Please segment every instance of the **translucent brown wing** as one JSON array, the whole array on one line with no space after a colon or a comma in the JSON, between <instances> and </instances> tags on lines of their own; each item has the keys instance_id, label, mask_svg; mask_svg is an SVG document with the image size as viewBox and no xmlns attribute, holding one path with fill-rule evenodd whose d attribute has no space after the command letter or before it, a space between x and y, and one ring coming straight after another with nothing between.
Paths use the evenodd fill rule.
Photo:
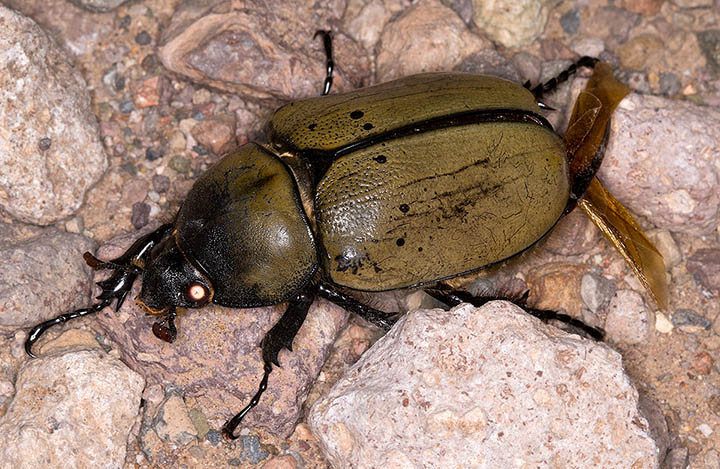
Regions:
<instances>
[{"instance_id":1,"label":"translucent brown wing","mask_svg":"<svg viewBox=\"0 0 720 469\"><path fill-rule=\"evenodd\" d=\"M668 300L668 290L665 267L662 255L658 251L623 205L613 197L597 179L592 179L578 205L616 248L630 266L637 277L653 297L659 308L666 309ZM628 88L614 79L610 65L599 63L585 89L576 102L564 140L570 156L570 170L572 177L581 177L591 169L604 139L610 116L619 103L629 92Z\"/></svg>"}]
</instances>

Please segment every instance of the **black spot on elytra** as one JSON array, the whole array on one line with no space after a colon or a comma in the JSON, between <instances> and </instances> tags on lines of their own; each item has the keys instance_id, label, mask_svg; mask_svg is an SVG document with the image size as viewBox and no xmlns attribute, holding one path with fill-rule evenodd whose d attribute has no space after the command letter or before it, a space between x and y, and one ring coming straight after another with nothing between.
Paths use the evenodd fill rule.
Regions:
<instances>
[{"instance_id":1,"label":"black spot on elytra","mask_svg":"<svg viewBox=\"0 0 720 469\"><path fill-rule=\"evenodd\" d=\"M355 110L350 113L350 117L353 119L359 119L363 117L364 115L364 113L363 112L359 110Z\"/></svg>"},{"instance_id":2,"label":"black spot on elytra","mask_svg":"<svg viewBox=\"0 0 720 469\"><path fill-rule=\"evenodd\" d=\"M407 213L410 209L408 204L401 204L399 207L400 211L404 213Z\"/></svg>"},{"instance_id":3,"label":"black spot on elytra","mask_svg":"<svg viewBox=\"0 0 720 469\"><path fill-rule=\"evenodd\" d=\"M423 248L422 247L418 247L418 252L422 252L423 250Z\"/></svg>"},{"instance_id":4,"label":"black spot on elytra","mask_svg":"<svg viewBox=\"0 0 720 469\"><path fill-rule=\"evenodd\" d=\"M371 123L367 123L363 125L363 128L368 131L375 127Z\"/></svg>"},{"instance_id":5,"label":"black spot on elytra","mask_svg":"<svg viewBox=\"0 0 720 469\"><path fill-rule=\"evenodd\" d=\"M308 126L308 128L310 131L314 131L316 129L317 125L318 124L313 123Z\"/></svg>"},{"instance_id":6,"label":"black spot on elytra","mask_svg":"<svg viewBox=\"0 0 720 469\"><path fill-rule=\"evenodd\" d=\"M376 162L381 164L386 162L387 160L385 156L386 155L378 155L378 156L373 158Z\"/></svg>"},{"instance_id":7,"label":"black spot on elytra","mask_svg":"<svg viewBox=\"0 0 720 469\"><path fill-rule=\"evenodd\" d=\"M402 246L405 244L405 240L402 238L398 238L396 242L397 246L401 247Z\"/></svg>"}]
</instances>

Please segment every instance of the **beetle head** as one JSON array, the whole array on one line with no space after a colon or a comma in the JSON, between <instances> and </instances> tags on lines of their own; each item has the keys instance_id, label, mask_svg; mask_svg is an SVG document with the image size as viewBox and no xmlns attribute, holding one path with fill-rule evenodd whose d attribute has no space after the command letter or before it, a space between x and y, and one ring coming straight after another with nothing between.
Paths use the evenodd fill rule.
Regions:
<instances>
[{"instance_id":1,"label":"beetle head","mask_svg":"<svg viewBox=\"0 0 720 469\"><path fill-rule=\"evenodd\" d=\"M187 259L177 245L175 236L170 236L154 248L152 260L143 272L142 281L142 289L136 301L151 314L164 314L172 307L179 307L198 308L212 300L214 290L208 278Z\"/></svg>"}]
</instances>

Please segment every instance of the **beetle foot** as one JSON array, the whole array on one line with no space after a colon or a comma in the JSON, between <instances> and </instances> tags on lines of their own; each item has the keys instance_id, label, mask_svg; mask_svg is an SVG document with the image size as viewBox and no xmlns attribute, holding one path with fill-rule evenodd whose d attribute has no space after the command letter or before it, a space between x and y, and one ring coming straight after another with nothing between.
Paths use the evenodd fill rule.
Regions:
<instances>
[{"instance_id":1,"label":"beetle foot","mask_svg":"<svg viewBox=\"0 0 720 469\"><path fill-rule=\"evenodd\" d=\"M235 435L235 430L240 424L247 413L258 404L261 396L267 388L268 380L269 376L272 371L272 364L266 361L264 362L264 374L258 390L248 405L232 418L225 423L221 430L226 439L231 440L237 439L240 435Z\"/></svg>"}]
</instances>

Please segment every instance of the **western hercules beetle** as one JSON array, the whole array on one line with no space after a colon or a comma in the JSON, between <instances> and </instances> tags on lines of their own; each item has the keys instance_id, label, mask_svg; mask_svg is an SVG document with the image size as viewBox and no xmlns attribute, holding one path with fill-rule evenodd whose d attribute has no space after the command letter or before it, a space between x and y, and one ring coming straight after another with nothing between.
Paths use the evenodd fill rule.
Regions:
<instances>
[{"instance_id":1,"label":"western hercules beetle","mask_svg":"<svg viewBox=\"0 0 720 469\"><path fill-rule=\"evenodd\" d=\"M140 238L121 256L106 263L85 252L85 260L93 268L113 271L100 285L99 303L36 325L24 345L28 354L43 332L53 325L99 311L115 302L119 310L137 277L142 275L142 289L137 301L162 320L152 325L155 336L169 342L175 340L177 307L196 308L211 302L233 307L254 307L288 302L287 310L261 342L264 373L259 389L248 405L222 427L225 435L233 440L240 421L259 401L281 348L289 348L317 294L388 330L397 316L363 305L344 290L378 291L425 286L430 294L450 305L485 301L462 292L430 285L496 264L521 253L543 238L561 217L579 204L618 248L660 305L666 301L661 257L621 205L593 178L602 160L610 114L628 90L613 79L608 66L584 56L555 79L531 89L499 78L455 73L420 74L339 95L329 95L334 67L330 32L320 30L327 58L327 73L321 97L292 102L278 109L266 124L267 145L248 143L227 155L197 180L173 221ZM541 97L582 66L596 68L585 93L579 97L564 142L540 113ZM530 313L544 319L557 319L580 327L597 338L602 332L564 314L530 309Z\"/></svg>"}]
</instances>

